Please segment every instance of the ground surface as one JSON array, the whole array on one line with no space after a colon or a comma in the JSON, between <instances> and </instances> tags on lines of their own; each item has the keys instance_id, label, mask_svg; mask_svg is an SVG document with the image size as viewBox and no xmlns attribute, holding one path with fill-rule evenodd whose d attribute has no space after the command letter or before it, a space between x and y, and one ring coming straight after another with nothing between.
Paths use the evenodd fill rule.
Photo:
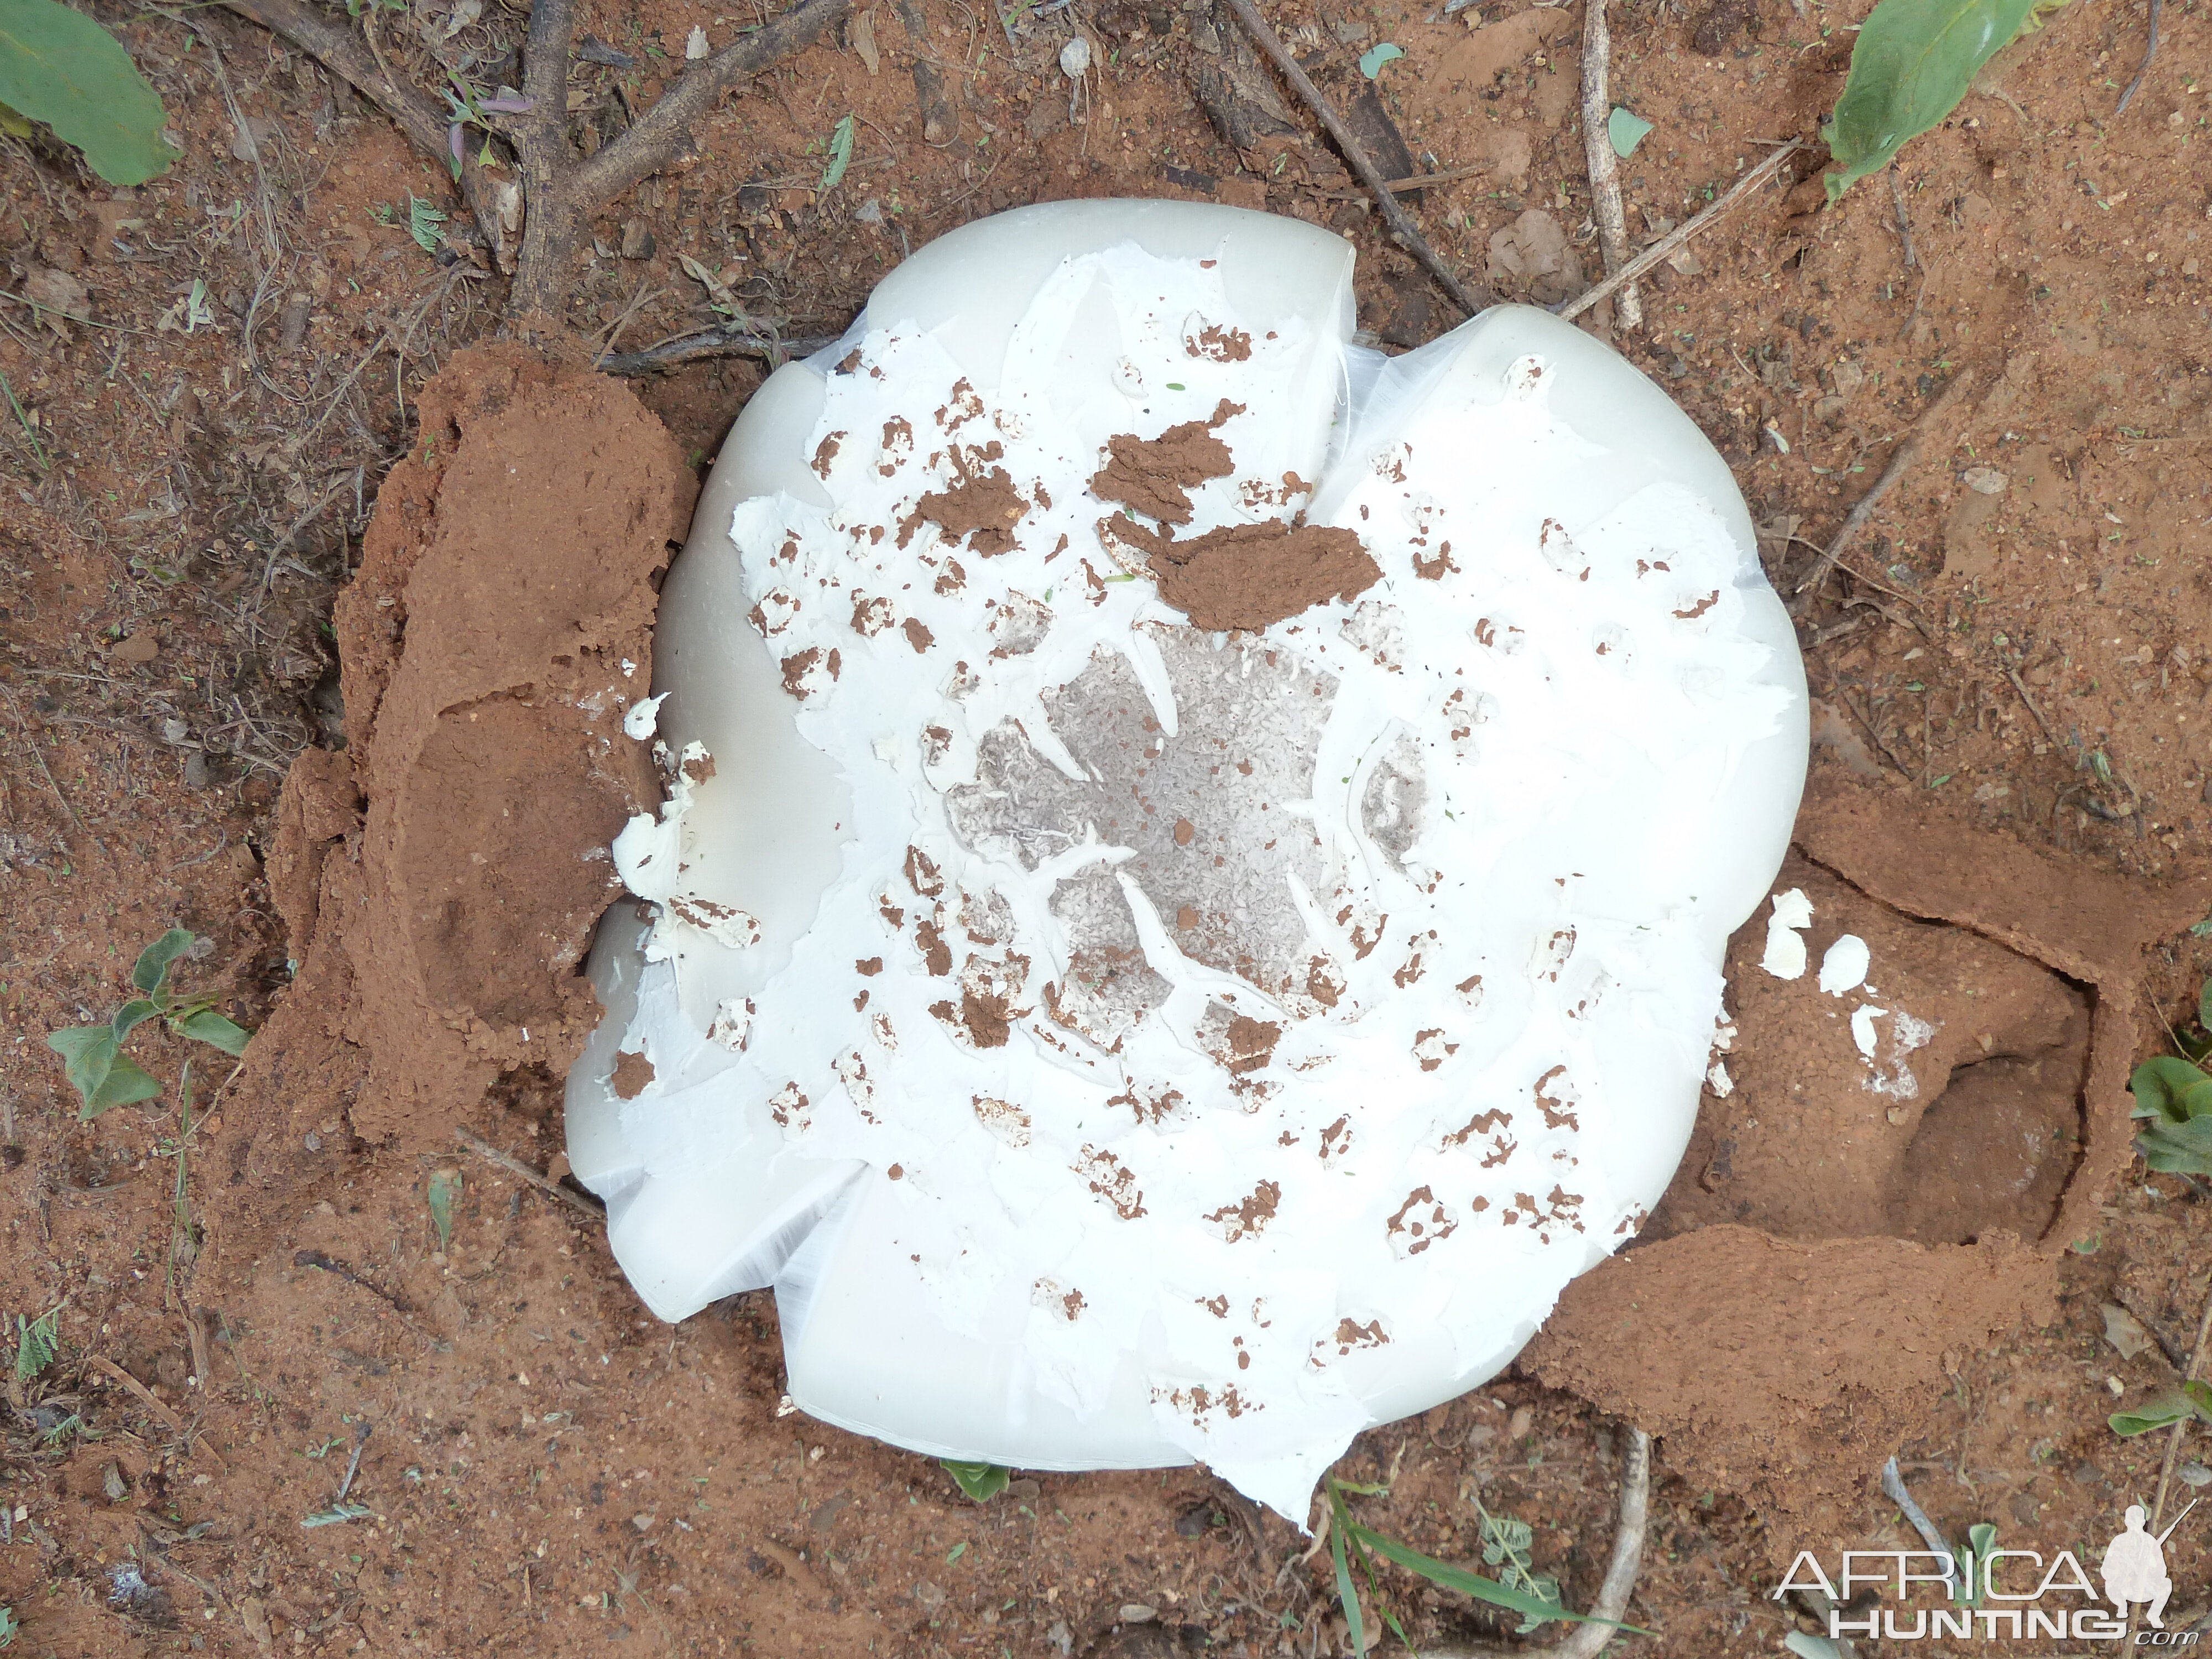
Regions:
<instances>
[{"instance_id":1,"label":"ground surface","mask_svg":"<svg viewBox=\"0 0 2212 1659\"><path fill-rule=\"evenodd\" d=\"M258 1025L289 982L265 865L284 772L343 734L331 621L381 481L409 446L417 388L496 322L498 283L408 232L410 198L455 207L443 175L314 67L222 12L105 14L167 100L184 154L135 193L10 137L0 167L0 1304L13 1318L59 1308L62 1358L16 1389L0 1465L0 1597L25 1625L19 1650L453 1651L497 1643L524 1652L1340 1652L1323 1558L1195 1473L1025 1477L988 1507L969 1504L934 1463L783 1416L772 1303L744 1298L670 1330L642 1316L599 1229L477 1158L398 1153L356 1139L342 1117L311 1131L331 1170L298 1213L272 1218L295 1248L215 1298L194 1284L206 1171L225 1164L223 1070L195 1065L204 1107L175 1224L180 1045L149 1029L134 1049L171 1090L88 1125L43 1036L105 1016L135 953L177 921L214 941L185 969ZM1646 323L1616 342L1668 387L1735 465L1790 597L1897 439L1962 378L1837 577L1805 597L1818 770L1852 787L1929 803L2090 876L2156 886L2205 872L2212 820L2212 28L2199 4L2166 5L2161 52L2132 106L2113 115L2145 38L2141 5L2067 6L1938 131L1834 210L1784 182L1703 237L1645 290ZM954 1L887 6L725 103L694 156L614 206L574 276L579 336L635 348L711 313L688 257L791 333L836 332L877 276L930 236L986 211L1076 194L1211 196L1345 230L1361 250L1360 325L1409 345L1455 319L1376 236L1327 151L1302 137L1250 172L1207 123L1196 88L1235 50L1204 9L1106 0L1030 26L1011 53L997 23ZM2212 1227L2202 1194L2136 1165L2104 1193L2074 1193L2054 1297L1990 1334L1942 1335L1931 1379L1893 1397L1903 1469L1952 1535L2095 1557L2127 1501L2148 1501L2163 1442L2120 1442L2107 1412L2162 1390L2194 1340ZM1741 1063L1656 1231L1742 1218L1792 1239L1893 1235L1953 1246L1983 1229L2051 1226L2074 1152L2080 986L1960 931L1880 916L1934 997L1998 986L2018 1036L1954 1062L1974 1074L1910 1166L1856 1140L1834 1203L1777 1203L1826 1179L1820 1156L1741 1142L1767 1188L1729 1213L1739 1125L1783 1097L1790 1069ZM1509 0L1447 19L1385 3L1277 9L1341 88L1341 58L1389 40L1382 100L1418 167L1487 169L1431 189L1415 210L1445 258L1504 293L1544 301L1597 269L1577 125L1573 9L1516 14ZM1865 10L1772 0L1615 10L1613 94L1656 129L1622 172L1639 239L1698 209L1778 139L1813 137ZM1473 1499L1534 1527L1536 1562L1586 1605L1602 1570L1615 1506L1613 1431L1597 1407L1513 1371L1475 1396L1362 1438L1341 1470L1389 1496L1361 1512L1434 1554L1479 1554ZM1656 1655L1771 1652L1800 1610L1767 1593L1799 1547L1903 1547L1870 1465L1794 1485L1702 1480L1688 1432L1657 1451L1651 1545L1632 1616ZM750 17L682 1L587 5L585 27L632 67L578 66L579 118L605 133L643 109L695 25L716 46ZM441 62L492 82L520 31L501 7L428 0L375 22L380 49L428 84ZM693 366L641 393L695 466L759 381L749 364ZM2148 1054L2192 1006L2203 947L2183 933L2115 947ZM542 1170L560 1145L556 1095L527 1079L494 1093L474 1125ZM2174 1534L2175 1606L2193 1620L2212 1601L2212 1530ZM1446 1595L1399 1586L1415 1633L1504 1632ZM1997 1179L1971 1123L2062 1146L2058 1162L2016 1156ZM1072 88L1054 61L1079 15L1097 66ZM424 1198L449 1166L462 1178L442 1249ZM844 179L818 189L833 127L858 117ZM2153 1340L2117 1350L2102 1308L2130 1309ZM331 1507L357 1443L353 1521L301 1522ZM927 118L910 73L917 52L943 89ZM1792 1340L1812 1302L1752 1325Z\"/></svg>"}]
</instances>

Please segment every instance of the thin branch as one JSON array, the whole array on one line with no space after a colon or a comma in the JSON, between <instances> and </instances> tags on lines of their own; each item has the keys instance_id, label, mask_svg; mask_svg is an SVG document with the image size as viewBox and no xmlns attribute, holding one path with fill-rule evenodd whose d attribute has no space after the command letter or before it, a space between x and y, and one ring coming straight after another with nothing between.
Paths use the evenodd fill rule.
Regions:
<instances>
[{"instance_id":1,"label":"thin branch","mask_svg":"<svg viewBox=\"0 0 2212 1659\"><path fill-rule=\"evenodd\" d=\"M384 112L417 149L450 172L451 155L447 114L437 103L415 87L400 83L350 29L299 0L221 0L224 6L293 44ZM501 185L485 175L465 145L460 188L481 235L503 268L507 265L500 210Z\"/></svg>"},{"instance_id":2,"label":"thin branch","mask_svg":"<svg viewBox=\"0 0 2212 1659\"><path fill-rule=\"evenodd\" d=\"M1956 1565L1954 1552L1905 1486L1896 1457L1889 1457L1881 1474L1881 1490L1892 1500L1941 1561L1943 1581L1955 1598Z\"/></svg>"},{"instance_id":3,"label":"thin branch","mask_svg":"<svg viewBox=\"0 0 2212 1659\"><path fill-rule=\"evenodd\" d=\"M1912 237L1907 212L1895 166L1893 162L1886 171L1892 195L1899 231L1903 243L1903 263L1907 270L1914 268L1919 260Z\"/></svg>"},{"instance_id":4,"label":"thin branch","mask_svg":"<svg viewBox=\"0 0 2212 1659\"><path fill-rule=\"evenodd\" d=\"M568 187L573 195L585 201L606 201L674 160L687 142L691 130L734 85L810 45L843 19L853 0L804 0L803 3L754 33L744 35L684 73L674 88L665 94L642 119L578 167Z\"/></svg>"},{"instance_id":5,"label":"thin branch","mask_svg":"<svg viewBox=\"0 0 2212 1659\"><path fill-rule=\"evenodd\" d=\"M2174 1425L2166 1446L2150 1520L2150 1528L2155 1532L2162 1516L2178 1451L2192 1419L2185 1418ZM2212 1334L2212 1293L2209 1293L2187 1367L2181 1376L2185 1384L2196 1379L2204 1359L2208 1339Z\"/></svg>"},{"instance_id":6,"label":"thin branch","mask_svg":"<svg viewBox=\"0 0 2212 1659\"><path fill-rule=\"evenodd\" d=\"M1363 148L1251 0L1227 0L1244 27L1317 117L1373 196L1395 239L1430 271L1455 305L1470 317L1495 302L1490 295L1468 289L1443 260L1396 200L1389 186Z\"/></svg>"},{"instance_id":7,"label":"thin branch","mask_svg":"<svg viewBox=\"0 0 2212 1659\"><path fill-rule=\"evenodd\" d=\"M601 355L592 365L602 372L625 379L672 368L684 363L713 357L746 356L761 358L775 368L786 362L807 357L835 343L838 336L780 337L736 325L682 335L629 353Z\"/></svg>"},{"instance_id":8,"label":"thin branch","mask_svg":"<svg viewBox=\"0 0 2212 1659\"><path fill-rule=\"evenodd\" d=\"M1624 1616L1638 1581L1648 1526L1650 1460L1650 1436L1633 1425L1623 1425L1620 1432L1623 1462L1620 1518L1608 1567L1590 1613L1593 1622L1579 1624L1561 1641L1552 1647L1499 1649L1481 1645L1467 1645L1425 1650L1419 1659L1595 1659L1619 1633L1616 1626Z\"/></svg>"},{"instance_id":9,"label":"thin branch","mask_svg":"<svg viewBox=\"0 0 2212 1659\"><path fill-rule=\"evenodd\" d=\"M1804 147L1802 141L1790 140L1769 155L1714 204L1645 249L1601 283L1557 307L1556 315L1570 320L1648 273L1696 234L1732 209L1741 200L1774 175L1785 158Z\"/></svg>"},{"instance_id":10,"label":"thin branch","mask_svg":"<svg viewBox=\"0 0 2212 1659\"><path fill-rule=\"evenodd\" d=\"M2160 43L2162 0L2150 0L2148 13L2148 35L2144 53L2136 74L2124 91L2114 112L2115 117L2124 112L2140 88L2150 68Z\"/></svg>"},{"instance_id":11,"label":"thin branch","mask_svg":"<svg viewBox=\"0 0 2212 1659\"><path fill-rule=\"evenodd\" d=\"M1610 133L1608 80L1610 45L1605 0L1586 0L1582 75L1582 116L1587 165L1592 191L1593 211L1607 274L1620 270L1629 258L1627 231L1615 154ZM1643 320L1639 295L1632 283L1620 289L1616 313L1624 327L1638 327Z\"/></svg>"},{"instance_id":12,"label":"thin branch","mask_svg":"<svg viewBox=\"0 0 2212 1659\"><path fill-rule=\"evenodd\" d=\"M1856 503L1833 541L1795 591L1802 595L1824 579L1884 496L1919 459L1923 439L1928 431L1962 398L1975 380L1972 369L1962 369L1944 394L1924 411L1872 488Z\"/></svg>"},{"instance_id":13,"label":"thin branch","mask_svg":"<svg viewBox=\"0 0 2212 1659\"><path fill-rule=\"evenodd\" d=\"M455 1134L459 1143L522 1181L592 1220L605 1220L604 1209L496 1148L468 1130L457 1128Z\"/></svg>"}]
</instances>

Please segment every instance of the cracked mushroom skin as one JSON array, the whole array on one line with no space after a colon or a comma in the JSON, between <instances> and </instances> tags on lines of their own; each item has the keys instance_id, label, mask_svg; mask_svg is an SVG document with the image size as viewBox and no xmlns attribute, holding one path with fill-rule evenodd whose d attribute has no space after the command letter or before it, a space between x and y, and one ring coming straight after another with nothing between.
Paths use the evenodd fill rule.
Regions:
<instances>
[{"instance_id":1,"label":"cracked mushroom skin","mask_svg":"<svg viewBox=\"0 0 2212 1659\"><path fill-rule=\"evenodd\" d=\"M1504 307L1389 362L1351 345L1351 249L1301 222L1194 204L1062 203L1000 215L945 236L887 277L843 342L770 378L732 431L662 597L649 708L670 799L613 848L635 900L609 914L590 963L607 1015L568 1082L570 1160L609 1206L611 1248L649 1308L675 1320L738 1290L775 1285L793 1399L814 1417L929 1454L1032 1468L1154 1467L1200 1460L1291 1519L1355 1432L1463 1393L1511 1360L1570 1280L1630 1237L1666 1186L1692 1128L1720 996L1722 950L1779 867L1804 775L1802 667L1726 465L1668 398L1607 348L1539 311Z\"/></svg>"}]
</instances>

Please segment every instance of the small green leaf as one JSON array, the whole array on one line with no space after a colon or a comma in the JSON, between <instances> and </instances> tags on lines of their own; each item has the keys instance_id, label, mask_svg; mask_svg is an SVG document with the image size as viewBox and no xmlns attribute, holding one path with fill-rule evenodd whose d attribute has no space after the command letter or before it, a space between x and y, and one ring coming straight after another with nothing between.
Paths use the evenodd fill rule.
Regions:
<instances>
[{"instance_id":1,"label":"small green leaf","mask_svg":"<svg viewBox=\"0 0 2212 1659\"><path fill-rule=\"evenodd\" d=\"M447 1168L434 1172L428 1179L427 1192L428 1203L439 1238L441 1252L449 1248L453 1231L454 1206L464 1184L458 1170Z\"/></svg>"},{"instance_id":2,"label":"small green leaf","mask_svg":"<svg viewBox=\"0 0 2212 1659\"><path fill-rule=\"evenodd\" d=\"M1353 1526L1340 1493L1332 1487L1330 1497L1333 1522L1329 1540L1337 1592L1350 1634L1352 1651L1357 1656L1367 1651L1360 1601L1350 1574L1346 1550L1346 1540Z\"/></svg>"},{"instance_id":3,"label":"small green leaf","mask_svg":"<svg viewBox=\"0 0 2212 1659\"><path fill-rule=\"evenodd\" d=\"M820 188L825 191L835 187L842 181L850 163L856 132L856 117L849 113L839 120L833 131L830 149L830 158L822 178Z\"/></svg>"},{"instance_id":4,"label":"small green leaf","mask_svg":"<svg viewBox=\"0 0 2212 1659\"><path fill-rule=\"evenodd\" d=\"M425 252L435 255L441 245L443 236L439 228L448 216L431 202L416 198L410 191L409 198L409 230L411 236Z\"/></svg>"},{"instance_id":5,"label":"small green leaf","mask_svg":"<svg viewBox=\"0 0 2212 1659\"><path fill-rule=\"evenodd\" d=\"M1989 59L2028 26L2037 0L1881 0L1856 38L1847 84L1822 135L1840 169L1826 175L1826 198L1832 205L1854 181L1887 165L1904 143L1948 118Z\"/></svg>"},{"instance_id":6,"label":"small green leaf","mask_svg":"<svg viewBox=\"0 0 2212 1659\"><path fill-rule=\"evenodd\" d=\"M119 1006L111 1019L111 1031L118 1047L137 1026L161 1012L159 1006L152 1000L138 997Z\"/></svg>"},{"instance_id":7,"label":"small green leaf","mask_svg":"<svg viewBox=\"0 0 2212 1659\"><path fill-rule=\"evenodd\" d=\"M1654 125L1623 106L1615 106L1607 119L1607 134L1616 155L1623 159L1632 156L1639 144L1654 129Z\"/></svg>"},{"instance_id":8,"label":"small green leaf","mask_svg":"<svg viewBox=\"0 0 2212 1659\"><path fill-rule=\"evenodd\" d=\"M242 1055L252 1034L224 1017L204 1008L173 1024L179 1034L191 1039L210 1044L234 1057Z\"/></svg>"},{"instance_id":9,"label":"small green leaf","mask_svg":"<svg viewBox=\"0 0 2212 1659\"><path fill-rule=\"evenodd\" d=\"M1561 1620L1580 1623L1617 1624L1565 1610L1559 1605L1504 1586L1418 1553L1357 1522L1349 1523L1352 1537L1377 1553L1443 1587L1541 1620ZM1626 1624L1618 1624L1617 1627L1639 1635L1652 1633Z\"/></svg>"},{"instance_id":10,"label":"small green leaf","mask_svg":"<svg viewBox=\"0 0 2212 1659\"><path fill-rule=\"evenodd\" d=\"M33 129L31 123L16 112L4 104L0 104L0 132L11 137L27 139L33 136Z\"/></svg>"},{"instance_id":11,"label":"small green leaf","mask_svg":"<svg viewBox=\"0 0 2212 1659\"><path fill-rule=\"evenodd\" d=\"M2191 1419L2196 1411L2191 1401L2176 1394L2134 1409L2112 1413L2107 1420L2115 1434L2131 1438Z\"/></svg>"},{"instance_id":12,"label":"small green leaf","mask_svg":"<svg viewBox=\"0 0 2212 1659\"><path fill-rule=\"evenodd\" d=\"M2212 1109L2212 1078L2195 1066L2176 1057L2161 1055L2141 1063L2130 1075L2130 1087L2136 1103L2130 1115L2138 1118L2162 1118L2179 1124Z\"/></svg>"},{"instance_id":13,"label":"small green leaf","mask_svg":"<svg viewBox=\"0 0 2212 1659\"><path fill-rule=\"evenodd\" d=\"M941 1466L950 1473L961 1491L972 1500L979 1503L987 1502L1006 1489L1009 1480L1009 1470L988 1462L941 1460Z\"/></svg>"},{"instance_id":14,"label":"small green leaf","mask_svg":"<svg viewBox=\"0 0 2212 1659\"><path fill-rule=\"evenodd\" d=\"M0 7L0 101L21 117L45 122L64 140L80 148L93 171L111 184L135 187L167 171L176 155L160 137L167 119L159 97L118 42L88 15L52 0L7 0Z\"/></svg>"},{"instance_id":15,"label":"small green leaf","mask_svg":"<svg viewBox=\"0 0 2212 1659\"><path fill-rule=\"evenodd\" d=\"M64 1058L65 1076L83 1098L79 1118L87 1121L111 1107L153 1097L161 1092L160 1085L133 1061L120 1054L112 1025L68 1029L48 1035L47 1046Z\"/></svg>"},{"instance_id":16,"label":"small green leaf","mask_svg":"<svg viewBox=\"0 0 2212 1659\"><path fill-rule=\"evenodd\" d=\"M2212 1031L2212 977L2209 977L2201 988L2198 1006L2198 1024Z\"/></svg>"},{"instance_id":17,"label":"small green leaf","mask_svg":"<svg viewBox=\"0 0 2212 1659\"><path fill-rule=\"evenodd\" d=\"M2137 1137L2136 1146L2148 1168L2154 1172L2212 1175L2212 1119L2198 1118L2179 1125L2158 1117L2148 1122Z\"/></svg>"},{"instance_id":18,"label":"small green leaf","mask_svg":"<svg viewBox=\"0 0 2212 1659\"><path fill-rule=\"evenodd\" d=\"M1405 56L1404 50L1395 43L1386 41L1379 44L1360 56L1358 63L1363 76L1370 80L1376 79L1384 65Z\"/></svg>"},{"instance_id":19,"label":"small green leaf","mask_svg":"<svg viewBox=\"0 0 2212 1659\"><path fill-rule=\"evenodd\" d=\"M2198 1416L2209 1422L2212 1422L2212 1384L2202 1380L2190 1380L2181 1385L2181 1393L2193 1407Z\"/></svg>"},{"instance_id":20,"label":"small green leaf","mask_svg":"<svg viewBox=\"0 0 2212 1659\"><path fill-rule=\"evenodd\" d=\"M144 997L158 997L173 963L191 950L198 940L189 930L173 927L145 948L138 957L132 971L132 984Z\"/></svg>"}]
</instances>

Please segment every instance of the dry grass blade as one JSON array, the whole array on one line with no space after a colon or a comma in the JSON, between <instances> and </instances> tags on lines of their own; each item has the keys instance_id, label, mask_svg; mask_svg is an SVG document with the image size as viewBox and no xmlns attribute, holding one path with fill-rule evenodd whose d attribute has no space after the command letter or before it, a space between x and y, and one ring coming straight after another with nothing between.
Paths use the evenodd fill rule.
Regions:
<instances>
[{"instance_id":1,"label":"dry grass blade","mask_svg":"<svg viewBox=\"0 0 2212 1659\"><path fill-rule=\"evenodd\" d=\"M604 1220L604 1212L599 1206L495 1147L465 1128L455 1131L458 1142L504 1170L591 1219Z\"/></svg>"},{"instance_id":2,"label":"dry grass blade","mask_svg":"<svg viewBox=\"0 0 2212 1659\"><path fill-rule=\"evenodd\" d=\"M1248 33L1316 114L1375 198L1395 238L1423 264L1462 312L1470 317L1494 302L1489 295L1469 289L1442 259L1396 200L1392 191L1363 148L1251 0L1227 0Z\"/></svg>"}]
</instances>

